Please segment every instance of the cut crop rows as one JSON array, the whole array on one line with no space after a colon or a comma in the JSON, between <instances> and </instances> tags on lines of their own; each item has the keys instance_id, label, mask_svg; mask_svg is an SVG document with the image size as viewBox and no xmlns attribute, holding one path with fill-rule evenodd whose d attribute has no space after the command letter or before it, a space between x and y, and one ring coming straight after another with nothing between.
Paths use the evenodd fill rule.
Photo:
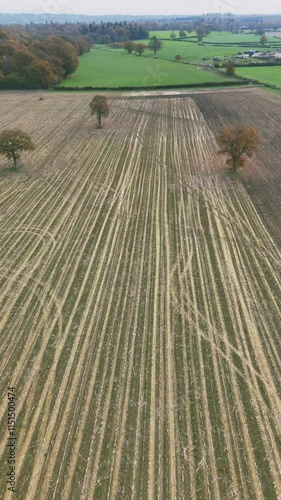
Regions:
<instances>
[{"instance_id":1,"label":"cut crop rows","mask_svg":"<svg viewBox=\"0 0 281 500\"><path fill-rule=\"evenodd\" d=\"M280 250L271 237L243 185L226 180L214 167L216 146L214 136L197 104L192 98L112 100L110 115L103 130L98 130L89 116L88 96L46 94L44 101L38 101L37 94L1 93L1 128L19 126L31 133L38 146L32 154L23 156L20 173L0 176L0 288L1 362L0 449L1 477L5 477L7 468L6 387L15 385L17 397L17 498L78 498L147 499L226 498L278 499L281 495L281 363L280 316L281 310ZM0 498L12 498L3 480L0 484Z\"/></svg>"}]
</instances>

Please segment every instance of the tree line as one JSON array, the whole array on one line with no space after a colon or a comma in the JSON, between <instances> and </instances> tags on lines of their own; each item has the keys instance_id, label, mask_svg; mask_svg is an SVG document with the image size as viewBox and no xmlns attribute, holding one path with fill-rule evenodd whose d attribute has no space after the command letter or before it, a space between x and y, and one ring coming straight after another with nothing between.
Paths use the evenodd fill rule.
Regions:
<instances>
[{"instance_id":1,"label":"tree line","mask_svg":"<svg viewBox=\"0 0 281 500\"><path fill-rule=\"evenodd\" d=\"M149 36L149 32L144 25L136 23L128 23L126 21L122 22L118 22L112 23L111 22L96 24L94 22L89 24L84 23L80 27L80 31L82 35L86 35L90 36L94 43L101 44L109 44L119 42L124 42L132 40L140 40L145 39Z\"/></svg>"},{"instance_id":2,"label":"tree line","mask_svg":"<svg viewBox=\"0 0 281 500\"><path fill-rule=\"evenodd\" d=\"M142 55L146 49L153 51L155 55L159 50L163 48L164 44L162 40L159 39L155 36L154 36L150 38L147 45L143 43L136 43L132 41L122 42L114 42L110 44L110 47L116 49L124 49L128 54L132 54L133 52L141 57Z\"/></svg>"},{"instance_id":3,"label":"tree line","mask_svg":"<svg viewBox=\"0 0 281 500\"><path fill-rule=\"evenodd\" d=\"M80 30L76 28L66 29L62 26L52 25L28 25L24 27L0 27L0 89L33 88L47 88L57 84L77 69L79 63L78 56L90 50L93 44L92 38L81 35Z\"/></svg>"},{"instance_id":4,"label":"tree line","mask_svg":"<svg viewBox=\"0 0 281 500\"><path fill-rule=\"evenodd\" d=\"M212 32L215 31L222 32L220 31L237 32L246 30L261 36L266 31L281 29L281 15L263 16L248 16L236 15L229 13L223 14L211 13L205 15L184 17L182 16L168 19L164 18L160 21L152 20L144 21L144 25L149 31L166 30L184 31L190 34L198 29L198 27L204 27L206 31Z\"/></svg>"}]
</instances>

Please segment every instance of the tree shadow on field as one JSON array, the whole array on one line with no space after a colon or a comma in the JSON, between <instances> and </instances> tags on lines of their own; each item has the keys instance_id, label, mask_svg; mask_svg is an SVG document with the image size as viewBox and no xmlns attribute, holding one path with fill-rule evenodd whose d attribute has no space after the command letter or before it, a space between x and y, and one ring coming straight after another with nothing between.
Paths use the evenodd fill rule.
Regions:
<instances>
[{"instance_id":1,"label":"tree shadow on field","mask_svg":"<svg viewBox=\"0 0 281 500\"><path fill-rule=\"evenodd\" d=\"M222 173L223 178L227 179L231 181L243 181L245 178L245 174L243 170L241 169L234 171L229 168L226 167Z\"/></svg>"},{"instance_id":2,"label":"tree shadow on field","mask_svg":"<svg viewBox=\"0 0 281 500\"><path fill-rule=\"evenodd\" d=\"M14 176L12 175L15 174L19 174L23 173L22 171L22 167L20 166L19 165L16 169L14 166L10 167L4 167L0 166L0 178L5 178Z\"/></svg>"}]
</instances>

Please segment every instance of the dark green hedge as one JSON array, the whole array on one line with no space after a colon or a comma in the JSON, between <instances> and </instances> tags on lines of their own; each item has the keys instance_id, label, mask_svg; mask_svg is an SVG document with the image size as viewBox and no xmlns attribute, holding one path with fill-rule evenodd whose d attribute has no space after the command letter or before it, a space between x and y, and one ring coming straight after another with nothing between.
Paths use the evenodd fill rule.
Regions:
<instances>
[{"instance_id":1,"label":"dark green hedge","mask_svg":"<svg viewBox=\"0 0 281 500\"><path fill-rule=\"evenodd\" d=\"M245 81L236 80L232 81L228 81L214 82L198 83L188 84L166 85L151 86L129 87L93 87L89 86L83 87L66 87L62 86L54 88L54 90L59 91L130 91L143 90L141 91L150 90L159 90L178 89L193 88L216 87L226 86L241 85L245 85Z\"/></svg>"}]
</instances>

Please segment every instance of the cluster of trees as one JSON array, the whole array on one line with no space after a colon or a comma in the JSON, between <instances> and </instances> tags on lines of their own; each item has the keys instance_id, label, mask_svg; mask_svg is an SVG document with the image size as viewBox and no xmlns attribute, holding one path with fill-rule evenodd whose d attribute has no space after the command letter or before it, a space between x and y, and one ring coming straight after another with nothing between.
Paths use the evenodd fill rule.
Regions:
<instances>
[{"instance_id":1,"label":"cluster of trees","mask_svg":"<svg viewBox=\"0 0 281 500\"><path fill-rule=\"evenodd\" d=\"M0 88L47 88L60 82L64 78L72 73L76 70L79 63L78 56L90 50L93 43L91 38L83 36L79 32L74 36L60 34L56 28L52 29L48 28L47 34L45 33L46 27L40 31L39 26L29 29L21 30L13 28L0 28Z\"/></svg>"},{"instance_id":2,"label":"cluster of trees","mask_svg":"<svg viewBox=\"0 0 281 500\"><path fill-rule=\"evenodd\" d=\"M281 26L281 16L265 16L261 17L253 16L246 16L234 15L230 13L226 14L214 14L216 13L198 16L180 17L173 19L160 21L146 21L145 26L150 30L169 30L180 31L189 33L196 32L198 27L203 25L204 28L208 31L219 31L237 32L245 29L250 30L257 35L263 35L265 31L280 28Z\"/></svg>"},{"instance_id":3,"label":"cluster of trees","mask_svg":"<svg viewBox=\"0 0 281 500\"><path fill-rule=\"evenodd\" d=\"M109 45L113 48L119 49L122 48L128 53L130 54L135 53L141 56L147 48L148 49L152 51L153 51L155 55L158 51L158 50L162 49L164 44L162 40L158 39L155 35L149 39L149 41L147 45L142 43L136 43L132 41L124 42L115 42Z\"/></svg>"},{"instance_id":4,"label":"cluster of trees","mask_svg":"<svg viewBox=\"0 0 281 500\"><path fill-rule=\"evenodd\" d=\"M221 18L217 23L214 17L213 21L209 21L199 20L194 23L190 23L187 27L188 34L195 30L199 43L202 42L205 37L213 31L221 32L224 31L228 31L232 33L240 33L244 31L243 27L240 26L237 20L232 20L230 19L226 22L222 22ZM248 27L256 36L260 36L260 42L263 46L267 40L265 33L264 26L262 22L255 22L254 25ZM181 29L179 32L179 38L186 38L187 36L185 31ZM171 35L171 39L176 38L174 30Z\"/></svg>"},{"instance_id":5,"label":"cluster of trees","mask_svg":"<svg viewBox=\"0 0 281 500\"><path fill-rule=\"evenodd\" d=\"M187 38L187 31L189 34L195 31L198 38L198 42L202 42L203 38L208 35L211 31L211 30L208 24L201 21L196 22L195 24L191 23L186 27L186 31L182 29L180 29L178 33L178 38L175 31L176 30L172 30L170 37L172 40L176 40L177 38L183 39ZM221 25L219 25L218 27L217 25L217 30L221 31Z\"/></svg>"},{"instance_id":6,"label":"cluster of trees","mask_svg":"<svg viewBox=\"0 0 281 500\"><path fill-rule=\"evenodd\" d=\"M123 42L131 40L140 40L145 39L149 36L149 32L144 25L136 23L128 23L125 21L123 22L119 22L111 23L111 22L96 24L94 22L89 24L82 24L80 27L80 31L82 35L90 36L94 43L103 44L109 44L117 42Z\"/></svg>"}]
</instances>

